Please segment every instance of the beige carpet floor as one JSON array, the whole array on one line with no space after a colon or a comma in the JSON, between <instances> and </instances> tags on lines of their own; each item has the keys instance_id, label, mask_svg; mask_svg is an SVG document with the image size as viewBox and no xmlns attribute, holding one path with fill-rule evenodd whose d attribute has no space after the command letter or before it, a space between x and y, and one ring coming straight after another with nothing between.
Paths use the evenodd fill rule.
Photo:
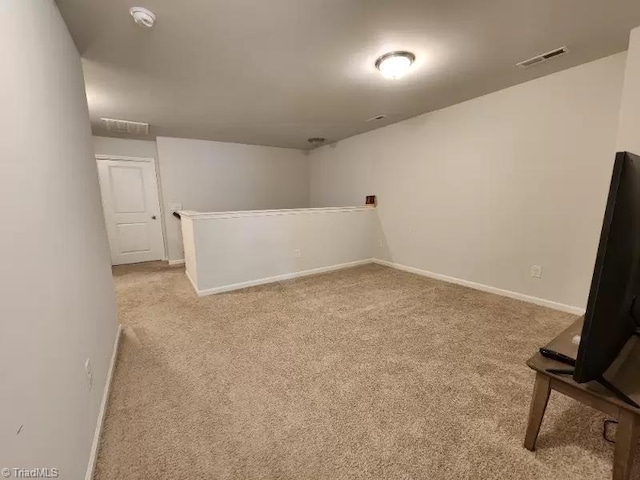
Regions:
<instances>
[{"instance_id":1,"label":"beige carpet floor","mask_svg":"<svg viewBox=\"0 0 640 480\"><path fill-rule=\"evenodd\" d=\"M572 322L571 315L374 265L197 299L182 270L154 264L114 268L123 333L95 476L96 480L329 479L541 479L581 480L610 478L613 447L601 438L603 415L560 395L552 395L535 454L521 447L534 375L524 363L535 350Z\"/></svg>"}]
</instances>

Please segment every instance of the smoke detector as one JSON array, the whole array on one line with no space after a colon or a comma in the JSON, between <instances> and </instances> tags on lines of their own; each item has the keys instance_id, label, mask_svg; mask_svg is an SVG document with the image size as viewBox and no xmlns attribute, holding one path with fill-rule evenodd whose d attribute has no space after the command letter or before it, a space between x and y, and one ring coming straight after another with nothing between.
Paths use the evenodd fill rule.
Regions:
<instances>
[{"instance_id":1,"label":"smoke detector","mask_svg":"<svg viewBox=\"0 0 640 480\"><path fill-rule=\"evenodd\" d=\"M136 136L149 135L149 123L135 122L123 120L104 118L100 118L104 126L110 133L119 134L132 135Z\"/></svg>"},{"instance_id":2,"label":"smoke detector","mask_svg":"<svg viewBox=\"0 0 640 480\"><path fill-rule=\"evenodd\" d=\"M155 14L149 10L145 8L141 7L132 7L129 11L135 22L137 24L146 28L150 28L154 25L156 18Z\"/></svg>"},{"instance_id":3,"label":"smoke detector","mask_svg":"<svg viewBox=\"0 0 640 480\"><path fill-rule=\"evenodd\" d=\"M553 58L564 54L568 52L567 46L563 46L542 54L538 55L526 60L520 62L515 65L522 68L527 68L532 66L546 61Z\"/></svg>"}]
</instances>

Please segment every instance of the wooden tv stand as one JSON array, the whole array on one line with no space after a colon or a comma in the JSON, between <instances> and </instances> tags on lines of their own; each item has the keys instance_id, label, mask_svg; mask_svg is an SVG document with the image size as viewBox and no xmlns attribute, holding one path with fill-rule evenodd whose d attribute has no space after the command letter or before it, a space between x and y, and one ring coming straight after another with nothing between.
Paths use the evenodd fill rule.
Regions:
<instances>
[{"instance_id":1,"label":"wooden tv stand","mask_svg":"<svg viewBox=\"0 0 640 480\"><path fill-rule=\"evenodd\" d=\"M535 371L536 375L524 445L529 450L533 451L542 422L551 390L557 391L589 406L605 413L618 421L613 468L613 480L628 480L633 463L634 453L640 432L640 410L619 399L614 394L595 382L579 384L574 381L571 375L549 374L548 369L570 369L568 365L543 357L539 352L527 360L527 365ZM640 340L636 337L632 337L606 374L607 379L637 403L640 403ZM572 342L573 337L581 333L583 321L582 316L552 342L555 350L565 354L576 350Z\"/></svg>"}]
</instances>

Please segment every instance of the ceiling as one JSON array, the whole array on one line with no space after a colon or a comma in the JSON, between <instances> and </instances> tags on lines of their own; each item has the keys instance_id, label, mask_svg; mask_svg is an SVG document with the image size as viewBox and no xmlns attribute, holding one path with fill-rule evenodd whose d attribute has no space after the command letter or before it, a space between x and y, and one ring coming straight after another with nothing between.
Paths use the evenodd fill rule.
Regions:
<instances>
[{"instance_id":1,"label":"ceiling","mask_svg":"<svg viewBox=\"0 0 640 480\"><path fill-rule=\"evenodd\" d=\"M308 137L324 137L331 142L627 49L629 30L640 24L640 0L164 0L56 0L83 59L90 113L95 134L104 134L99 121L102 116L151 123L151 136L169 136L309 149ZM373 66L377 57L392 50L409 50L417 56L410 74L399 80L385 80ZM516 68L515 63L566 44L570 53L527 69ZM157 15L156 26L149 30L135 24L127 11L132 6L145 6ZM388 116L383 120L366 122L380 113Z\"/></svg>"}]
</instances>

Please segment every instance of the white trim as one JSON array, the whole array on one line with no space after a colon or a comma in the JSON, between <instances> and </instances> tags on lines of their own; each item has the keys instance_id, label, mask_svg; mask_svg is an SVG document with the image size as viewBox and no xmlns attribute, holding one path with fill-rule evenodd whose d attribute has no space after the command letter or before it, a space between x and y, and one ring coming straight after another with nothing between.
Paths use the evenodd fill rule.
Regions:
<instances>
[{"instance_id":1,"label":"white trim","mask_svg":"<svg viewBox=\"0 0 640 480\"><path fill-rule=\"evenodd\" d=\"M90 453L89 461L85 477L85 480L93 480L101 434L108 403L110 390L118 352L119 348L122 328L119 324L118 328L106 380L97 420L92 447Z\"/></svg>"},{"instance_id":2,"label":"white trim","mask_svg":"<svg viewBox=\"0 0 640 480\"><path fill-rule=\"evenodd\" d=\"M374 260L372 258L323 267L307 270L254 280L207 289L199 290L187 271L187 275L198 296L204 296L222 293L260 285L313 275L353 267L372 263Z\"/></svg>"},{"instance_id":3,"label":"white trim","mask_svg":"<svg viewBox=\"0 0 640 480\"><path fill-rule=\"evenodd\" d=\"M353 207L339 207L317 208L284 209L264 210L231 211L225 212L200 212L185 210L178 212L182 216L195 220L206 219L231 218L261 216L289 215L304 214L327 213L337 213L372 210L376 207L371 206L357 206Z\"/></svg>"},{"instance_id":4,"label":"white trim","mask_svg":"<svg viewBox=\"0 0 640 480\"><path fill-rule=\"evenodd\" d=\"M490 286L470 281L444 275L388 261L377 259L372 259L374 263L426 277L464 286L481 291L499 295L518 300L577 315L584 315L585 309L578 307L559 303L548 300Z\"/></svg>"},{"instance_id":5,"label":"white trim","mask_svg":"<svg viewBox=\"0 0 640 480\"><path fill-rule=\"evenodd\" d=\"M185 263L185 259L178 259L176 260L168 260L168 264L169 266L184 265Z\"/></svg>"},{"instance_id":6,"label":"white trim","mask_svg":"<svg viewBox=\"0 0 640 480\"><path fill-rule=\"evenodd\" d=\"M200 294L196 284L190 274L188 270L185 270L185 273L187 277L193 288L198 295L199 296L203 296L204 294L202 295Z\"/></svg>"},{"instance_id":7,"label":"white trim","mask_svg":"<svg viewBox=\"0 0 640 480\"><path fill-rule=\"evenodd\" d=\"M155 159L151 157L136 157L126 156L114 155L96 154L95 157L96 160L103 160L126 161L133 161L140 162L155 163Z\"/></svg>"}]
</instances>

